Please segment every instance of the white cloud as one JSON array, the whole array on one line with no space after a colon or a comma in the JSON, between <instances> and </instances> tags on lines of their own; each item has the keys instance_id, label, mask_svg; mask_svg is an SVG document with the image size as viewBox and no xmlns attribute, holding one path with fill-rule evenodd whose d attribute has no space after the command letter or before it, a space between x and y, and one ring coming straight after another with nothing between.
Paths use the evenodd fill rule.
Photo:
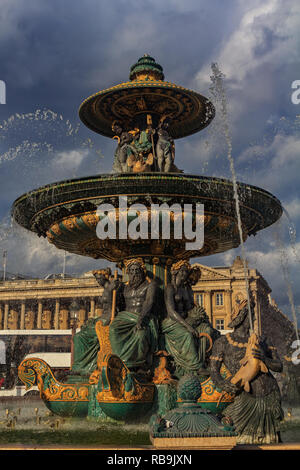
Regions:
<instances>
[{"instance_id":1,"label":"white cloud","mask_svg":"<svg viewBox=\"0 0 300 470\"><path fill-rule=\"evenodd\" d=\"M270 152L273 151L275 156L272 160L272 168L277 169L281 169L282 167L286 167L292 164L299 164L299 156L300 140L300 136L295 136L291 135L287 136L277 135L275 137L271 147Z\"/></svg>"},{"instance_id":2,"label":"white cloud","mask_svg":"<svg viewBox=\"0 0 300 470\"><path fill-rule=\"evenodd\" d=\"M264 159L268 166L275 170L280 169L294 163L299 163L300 136L291 134L289 135L279 133L274 135L272 141L268 141L267 144L259 144L248 147L239 155L238 160L239 163L251 160L255 160L259 157Z\"/></svg>"},{"instance_id":3,"label":"white cloud","mask_svg":"<svg viewBox=\"0 0 300 470\"><path fill-rule=\"evenodd\" d=\"M285 208L289 215L292 221L293 220L294 221L299 219L300 217L300 199L297 197L285 204Z\"/></svg>"},{"instance_id":4,"label":"white cloud","mask_svg":"<svg viewBox=\"0 0 300 470\"><path fill-rule=\"evenodd\" d=\"M84 159L88 154L89 153L87 149L83 149L85 150L74 150L59 152L52 161L52 166L56 167L56 169L67 170L75 170L80 166Z\"/></svg>"},{"instance_id":5,"label":"white cloud","mask_svg":"<svg viewBox=\"0 0 300 470\"><path fill-rule=\"evenodd\" d=\"M32 0L29 2L25 0L1 0L0 25L0 38L7 40L15 37L20 35L24 38L24 34L22 34L22 27L19 21L26 15L33 17L36 14L40 13L45 9L46 5L41 3L39 0Z\"/></svg>"},{"instance_id":6,"label":"white cloud","mask_svg":"<svg viewBox=\"0 0 300 470\"><path fill-rule=\"evenodd\" d=\"M267 64L277 64L291 62L298 62L297 52L296 52L299 41L300 8L298 3L292 0L267 0L252 8L247 7L238 27L222 45L218 57L212 58L211 62L217 62L231 84L236 86L243 87L243 82L248 74L254 72L259 66ZM198 72L197 77L198 82L203 84L203 86L207 86L210 73L210 64L205 64L203 68Z\"/></svg>"},{"instance_id":7,"label":"white cloud","mask_svg":"<svg viewBox=\"0 0 300 470\"><path fill-rule=\"evenodd\" d=\"M273 139L264 144L250 146L243 151L238 157L237 162L240 168L248 163L249 167L253 169L254 173L248 172L247 177L249 184L254 184L274 193L278 197L285 199L290 200L295 190L298 186L300 170L299 147L300 149L300 136L291 134L289 135L279 133L274 135ZM287 203L284 200L284 205Z\"/></svg>"},{"instance_id":8,"label":"white cloud","mask_svg":"<svg viewBox=\"0 0 300 470\"><path fill-rule=\"evenodd\" d=\"M62 273L64 261L64 251L49 243L47 239L38 237L37 235L26 230L14 223L13 230L7 230L7 236L1 232L1 248L7 251L7 272L16 274L27 275L34 277L42 277L48 274L55 273ZM79 274L100 267L108 263L104 260L94 260L83 256L67 253L66 264L66 272L72 274Z\"/></svg>"}]
</instances>

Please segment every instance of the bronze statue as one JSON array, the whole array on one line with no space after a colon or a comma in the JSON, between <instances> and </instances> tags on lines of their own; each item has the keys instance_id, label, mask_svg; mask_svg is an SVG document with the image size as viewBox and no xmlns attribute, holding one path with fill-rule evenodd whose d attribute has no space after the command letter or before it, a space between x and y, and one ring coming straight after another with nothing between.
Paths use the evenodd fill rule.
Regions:
<instances>
[{"instance_id":1,"label":"bronze statue","mask_svg":"<svg viewBox=\"0 0 300 470\"><path fill-rule=\"evenodd\" d=\"M112 279L110 267L102 270L92 271L100 287L103 287L103 294L98 300L98 304L102 310L101 316L97 317L89 318L85 324L81 328L79 332L75 334L73 339L74 349L74 361L72 367L72 375L79 375L87 378L96 367L97 361L97 355L100 347L95 329L96 323L100 320L103 325L107 325L111 322L112 302L112 293L119 285L118 281Z\"/></svg>"},{"instance_id":2,"label":"bronze statue","mask_svg":"<svg viewBox=\"0 0 300 470\"><path fill-rule=\"evenodd\" d=\"M168 131L170 120L167 116L163 116L160 121L157 130L158 139L156 147L156 157L157 159L158 171L167 173L172 171L172 167L175 157L175 148L174 141L170 135Z\"/></svg>"},{"instance_id":3,"label":"bronze statue","mask_svg":"<svg viewBox=\"0 0 300 470\"><path fill-rule=\"evenodd\" d=\"M115 134L113 138L118 140L118 145L114 155L113 172L118 173L126 173L131 172L135 173L144 172L156 171L168 173L169 172L182 172L174 165L175 153L175 146L174 141L169 132L170 118L166 116L162 116L156 129L152 124L152 115L146 115L147 123L145 128L135 127L128 131L125 131L120 123L116 121L112 124L112 129Z\"/></svg>"},{"instance_id":4,"label":"bronze statue","mask_svg":"<svg viewBox=\"0 0 300 470\"><path fill-rule=\"evenodd\" d=\"M113 171L116 173L123 173L130 172L131 170L127 163L128 157L131 155L137 155L137 152L132 144L134 138L133 134L124 130L119 122L114 122L112 125L112 129L116 135L114 136L118 141L118 145L114 156Z\"/></svg>"},{"instance_id":5,"label":"bronze statue","mask_svg":"<svg viewBox=\"0 0 300 470\"><path fill-rule=\"evenodd\" d=\"M97 281L100 287L103 287L103 291L102 296L98 298L98 305L102 310L102 315L95 320L100 320L104 326L109 325L112 315L112 302L113 290L117 290L117 296L119 292L120 282L118 279L111 279L111 272L110 268L103 270L96 270L92 272ZM115 303L119 305L119 302Z\"/></svg>"},{"instance_id":6,"label":"bronze statue","mask_svg":"<svg viewBox=\"0 0 300 470\"><path fill-rule=\"evenodd\" d=\"M213 341L220 333L213 329L203 308L195 305L191 284L196 279L190 280L190 275L193 279L192 268L187 261L180 261L173 264L171 268L172 279L165 289L165 301L167 312L167 316L162 323L162 332L165 338L166 351L173 357L176 367L176 375L179 377L187 373L193 373L208 376L208 371L206 370L207 362L207 354L211 348Z\"/></svg>"},{"instance_id":7,"label":"bronze statue","mask_svg":"<svg viewBox=\"0 0 300 470\"><path fill-rule=\"evenodd\" d=\"M127 166L131 169L133 173L155 171L154 164L155 164L154 157L154 135L156 131L152 126L152 119L151 115L146 115L147 123L146 127L144 130L137 127L130 132L133 136L133 144L135 151L130 154L127 161Z\"/></svg>"},{"instance_id":8,"label":"bronze statue","mask_svg":"<svg viewBox=\"0 0 300 470\"><path fill-rule=\"evenodd\" d=\"M234 309L231 322L228 327L233 328L233 332L219 337L214 343L210 361L211 377L215 386L226 392L235 394L234 402L225 409L224 413L232 422L239 435L238 442L248 444L266 444L280 442L279 424L283 417L280 392L277 382L270 371L281 372L282 364L274 347L268 343L265 338L259 338L253 342L256 335L252 333L249 338L250 324L248 302L245 300L239 304ZM231 375L226 379L220 374L222 363ZM251 314L254 318L254 310L255 302L251 298Z\"/></svg>"},{"instance_id":9,"label":"bronze statue","mask_svg":"<svg viewBox=\"0 0 300 470\"><path fill-rule=\"evenodd\" d=\"M147 279L144 261L138 258L125 262L128 279L128 283L122 284L120 292L124 302L124 310L120 312L120 306L118 309L118 314L111 324L110 327L109 337L113 353L119 356L128 368L136 371L140 369L145 371L149 370L152 364L153 354L157 350L158 332L157 319L153 311L153 307L157 289L156 282Z\"/></svg>"}]
</instances>

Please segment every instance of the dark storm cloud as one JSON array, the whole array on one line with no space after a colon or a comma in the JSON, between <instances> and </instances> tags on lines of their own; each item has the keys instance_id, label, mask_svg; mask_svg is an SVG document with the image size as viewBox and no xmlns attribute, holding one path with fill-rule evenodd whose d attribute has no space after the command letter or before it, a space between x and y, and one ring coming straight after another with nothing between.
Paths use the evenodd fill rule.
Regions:
<instances>
[{"instance_id":1,"label":"dark storm cloud","mask_svg":"<svg viewBox=\"0 0 300 470\"><path fill-rule=\"evenodd\" d=\"M186 81L198 70L203 60L207 58L215 44L222 40L235 18L230 9L232 2L228 2L229 7L222 11L220 1L204 2L188 2L184 8L178 2L128 1L106 1L90 0L86 2L53 0L3 1L0 20L2 32L0 45L1 73L8 86L9 110L23 111L36 106L51 106L60 112L74 113L82 99L98 90L127 79L130 65L146 52L157 58L164 66L167 74L173 80L180 79ZM207 28L208 22L213 27Z\"/></svg>"}]
</instances>

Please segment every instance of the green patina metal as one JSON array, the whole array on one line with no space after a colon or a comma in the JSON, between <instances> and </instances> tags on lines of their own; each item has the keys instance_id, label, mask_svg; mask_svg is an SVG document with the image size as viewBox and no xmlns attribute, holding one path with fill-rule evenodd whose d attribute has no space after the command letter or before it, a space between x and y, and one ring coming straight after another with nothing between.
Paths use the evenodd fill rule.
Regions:
<instances>
[{"instance_id":1,"label":"green patina metal","mask_svg":"<svg viewBox=\"0 0 300 470\"><path fill-rule=\"evenodd\" d=\"M99 240L96 234L96 212L99 205L107 202L118 208L119 196L127 196L128 207L137 202L150 209L152 202L160 205L164 203L173 204L204 204L204 213L207 219L204 230L205 245L202 250L197 250L184 254L184 250L177 248L182 243L177 240L161 244L160 251L156 251L157 255L173 256L173 252L177 250L183 256L196 257L222 252L238 246L240 242L236 217L232 183L226 180L199 176L168 174L164 175L152 173L151 174L109 175L101 175L92 179L79 179L63 183L54 183L52 187L47 186L31 192L15 201L12 212L14 218L19 224L41 236L47 236L57 247L74 253L118 262L131 255L154 255L156 249L154 240L136 240L129 246L126 240L105 241L105 249L99 245ZM278 220L282 213L281 202L268 192L254 186L238 183L241 219L245 236L254 234ZM92 227L86 220L87 213L95 217L95 222ZM75 217L77 222L71 228L65 223ZM119 251L119 255L111 250L114 245ZM52 228L57 225L59 229L59 233Z\"/></svg>"},{"instance_id":2,"label":"green patina metal","mask_svg":"<svg viewBox=\"0 0 300 470\"><path fill-rule=\"evenodd\" d=\"M153 404L152 402L138 402L140 403L122 402L111 403L105 402L101 402L99 405L105 415L116 420L123 420L127 421L144 420L147 422L147 417L152 408Z\"/></svg>"},{"instance_id":3,"label":"green patina metal","mask_svg":"<svg viewBox=\"0 0 300 470\"><path fill-rule=\"evenodd\" d=\"M43 400L48 409L53 413L57 415L65 417L84 418L88 417L89 405L89 401L83 402L73 402L62 400L63 401L55 400L52 401L48 400Z\"/></svg>"},{"instance_id":4,"label":"green patina metal","mask_svg":"<svg viewBox=\"0 0 300 470\"><path fill-rule=\"evenodd\" d=\"M172 409L177 407L177 383L171 384L161 384L156 386L156 388L152 410L152 414L164 415Z\"/></svg>"},{"instance_id":5,"label":"green patina metal","mask_svg":"<svg viewBox=\"0 0 300 470\"><path fill-rule=\"evenodd\" d=\"M164 77L163 70L162 66L156 63L154 58L153 58L147 54L146 54L138 60L135 64L131 66L130 71L130 77L129 75L130 80L133 80L137 78L137 74L140 73L145 73L149 72L151 73L155 73L160 80L164 80Z\"/></svg>"},{"instance_id":6,"label":"green patina metal","mask_svg":"<svg viewBox=\"0 0 300 470\"><path fill-rule=\"evenodd\" d=\"M157 123L161 115L172 114L172 124L169 129L173 138L180 138L194 133L206 127L214 117L215 111L214 107L208 99L196 92L170 82L164 81L163 69L152 57L145 55L132 66L130 72L130 81L102 90L88 98L80 105L79 115L84 124L93 131L109 137L113 137L112 124L115 120L121 120L129 130L132 122L143 114L151 114L152 118Z\"/></svg>"},{"instance_id":7,"label":"green patina metal","mask_svg":"<svg viewBox=\"0 0 300 470\"><path fill-rule=\"evenodd\" d=\"M178 407L170 410L161 415L157 414L152 416L150 423L150 434L152 438L183 438L206 437L232 437L236 436L234 428L228 423L222 422L211 410L204 407L196 401L201 397L201 383L199 377L192 375L187 375L181 378L177 387L178 397L182 400Z\"/></svg>"}]
</instances>

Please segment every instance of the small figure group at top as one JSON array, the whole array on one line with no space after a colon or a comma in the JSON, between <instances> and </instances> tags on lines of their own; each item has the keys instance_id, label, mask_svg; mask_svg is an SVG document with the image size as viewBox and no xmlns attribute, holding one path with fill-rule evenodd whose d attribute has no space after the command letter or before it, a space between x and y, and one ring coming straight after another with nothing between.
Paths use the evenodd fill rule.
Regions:
<instances>
[{"instance_id":1,"label":"small figure group at top","mask_svg":"<svg viewBox=\"0 0 300 470\"><path fill-rule=\"evenodd\" d=\"M146 117L147 125L143 131L138 127L128 131L124 129L120 123L116 121L112 124L112 129L115 134L113 138L118 140L118 145L114 157L113 172L118 173L162 172L166 173L181 171L174 165L175 149L174 141L169 132L170 118L166 116L162 116L155 130L152 126L152 118L149 113Z\"/></svg>"}]
</instances>

